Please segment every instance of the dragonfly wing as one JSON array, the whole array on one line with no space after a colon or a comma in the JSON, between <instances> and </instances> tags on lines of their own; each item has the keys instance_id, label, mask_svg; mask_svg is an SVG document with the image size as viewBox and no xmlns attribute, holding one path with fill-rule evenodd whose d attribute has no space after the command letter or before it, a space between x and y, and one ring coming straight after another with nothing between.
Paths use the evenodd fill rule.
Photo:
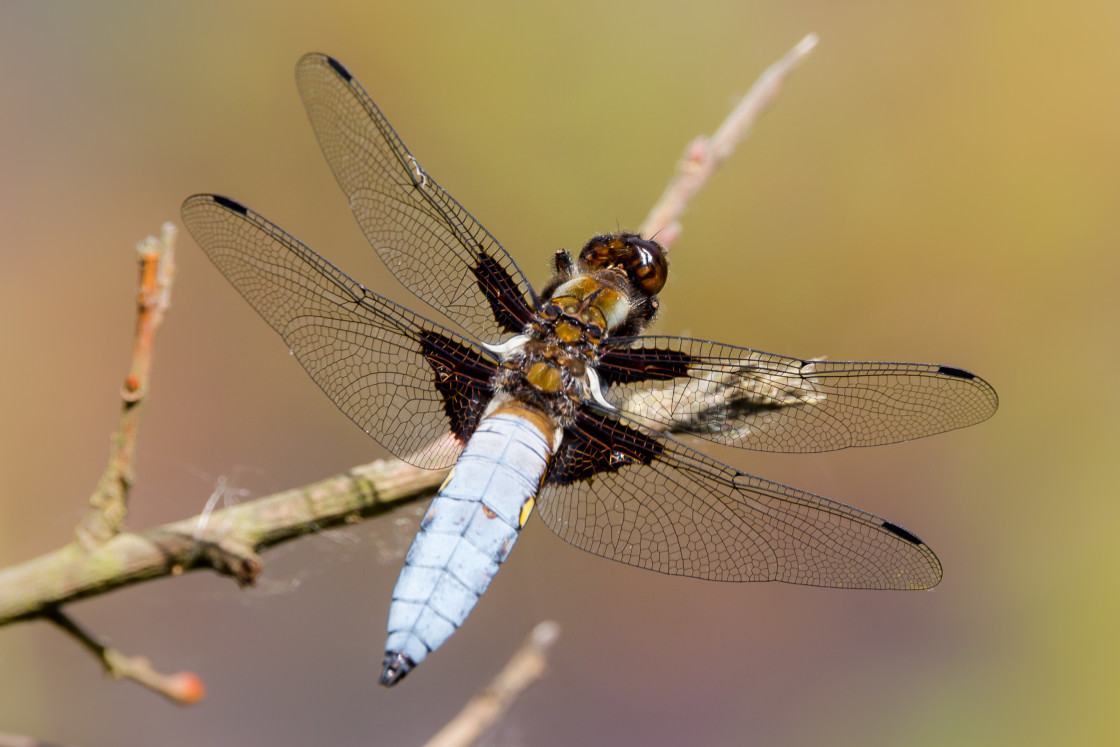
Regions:
<instances>
[{"instance_id":1,"label":"dragonfly wing","mask_svg":"<svg viewBox=\"0 0 1120 747\"><path fill-rule=\"evenodd\" d=\"M566 433L537 503L544 523L565 540L582 549L624 563L669 574L725 581L774 581L828 587L872 589L924 589L936 585L943 576L938 558L925 543L898 525L850 506L735 470L677 442L636 425L627 425L607 415L583 410Z\"/></svg>"},{"instance_id":2,"label":"dragonfly wing","mask_svg":"<svg viewBox=\"0 0 1120 747\"><path fill-rule=\"evenodd\" d=\"M344 413L388 450L418 466L431 469L450 467L477 424L490 397L489 380L495 364L489 355L472 342L364 288L299 241L257 213L230 199L213 195L195 195L184 202L181 213L190 232L216 266L285 341L312 378ZM450 432L454 438L440 440Z\"/></svg>"},{"instance_id":3,"label":"dragonfly wing","mask_svg":"<svg viewBox=\"0 0 1120 747\"><path fill-rule=\"evenodd\" d=\"M761 451L802 453L895 443L972 425L993 416L999 403L994 390L986 381L962 369L934 364L805 360L695 339L658 336L608 339L596 371L607 388L606 399L633 419L661 432L691 433L718 443Z\"/></svg>"},{"instance_id":4,"label":"dragonfly wing","mask_svg":"<svg viewBox=\"0 0 1120 747\"><path fill-rule=\"evenodd\" d=\"M308 54L298 62L296 73L298 87L310 120L325 157L350 203L350 207L367 239L402 284L473 337L488 342L520 333L536 306L536 298L526 278L500 243L428 174L424 172L369 95L341 64L326 55Z\"/></svg>"}]
</instances>

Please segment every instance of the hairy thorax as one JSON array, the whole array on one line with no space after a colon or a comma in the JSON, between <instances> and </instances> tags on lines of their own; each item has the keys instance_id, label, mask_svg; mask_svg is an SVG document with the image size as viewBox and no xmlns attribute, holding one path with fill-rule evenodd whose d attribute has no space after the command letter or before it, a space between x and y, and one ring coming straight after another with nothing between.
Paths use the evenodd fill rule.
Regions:
<instances>
[{"instance_id":1,"label":"hairy thorax","mask_svg":"<svg viewBox=\"0 0 1120 747\"><path fill-rule=\"evenodd\" d=\"M577 263L564 249L556 254L556 275L546 288L547 298L520 334L501 347L502 360L493 379L495 390L505 395L497 400L512 399L539 411L563 426L570 425L580 404L591 399L607 407L595 370L603 341L611 334L636 334L653 318L657 307L655 295L660 290L667 266L659 245L631 234L594 237L584 248Z\"/></svg>"}]
</instances>

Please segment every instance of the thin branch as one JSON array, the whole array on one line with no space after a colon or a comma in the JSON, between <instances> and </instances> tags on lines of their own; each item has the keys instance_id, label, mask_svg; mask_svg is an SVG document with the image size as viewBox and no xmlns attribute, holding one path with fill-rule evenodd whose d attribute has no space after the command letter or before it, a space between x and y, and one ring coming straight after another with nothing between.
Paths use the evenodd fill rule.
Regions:
<instances>
[{"instance_id":1,"label":"thin branch","mask_svg":"<svg viewBox=\"0 0 1120 747\"><path fill-rule=\"evenodd\" d=\"M171 286L174 276L174 247L177 230L173 223L164 223L160 239L150 237L138 245L140 280L137 295L138 315L130 369L121 391L123 401L120 424L111 439L110 455L106 469L90 499L90 509L76 529L77 538L83 547L91 549L108 540L120 531L127 513L128 496L134 480L134 464L138 432L145 397L149 388L154 340L169 307Z\"/></svg>"},{"instance_id":2,"label":"thin branch","mask_svg":"<svg viewBox=\"0 0 1120 747\"><path fill-rule=\"evenodd\" d=\"M131 657L101 643L72 619L60 610L54 608L44 616L70 635L101 661L106 673L117 679L128 679L159 693L179 704L193 704L205 697L205 689L199 677L193 672L179 672L172 675L164 675L155 670L148 659L139 656Z\"/></svg>"},{"instance_id":3,"label":"thin branch","mask_svg":"<svg viewBox=\"0 0 1120 747\"><path fill-rule=\"evenodd\" d=\"M643 236L650 237L656 236L659 243L667 249L681 233L680 220L687 206L715 171L731 154L740 141L747 135L755 122L775 100L789 74L812 50L818 42L817 34L808 34L784 56L765 71L711 137L700 135L688 145L668 186L662 196L646 218L638 232Z\"/></svg>"},{"instance_id":4,"label":"thin branch","mask_svg":"<svg viewBox=\"0 0 1120 747\"><path fill-rule=\"evenodd\" d=\"M465 747L474 743L496 722L500 719L518 697L546 671L548 652L559 636L559 625L552 621L544 621L536 626L504 668L487 687L474 696L454 718L426 743L425 747Z\"/></svg>"}]
</instances>

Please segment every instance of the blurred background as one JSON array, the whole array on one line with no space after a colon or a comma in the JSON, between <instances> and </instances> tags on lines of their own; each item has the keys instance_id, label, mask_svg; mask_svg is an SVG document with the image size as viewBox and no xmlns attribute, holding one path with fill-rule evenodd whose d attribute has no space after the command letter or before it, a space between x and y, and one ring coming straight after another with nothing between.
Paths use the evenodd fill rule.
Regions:
<instances>
[{"instance_id":1,"label":"blurred background","mask_svg":"<svg viewBox=\"0 0 1120 747\"><path fill-rule=\"evenodd\" d=\"M762 71L810 31L822 41L740 149L703 191L686 217L657 329L799 356L925 361L966 367L993 382L1002 409L987 424L908 444L809 457L718 452L738 467L882 514L919 534L941 556L946 578L933 592L885 593L709 583L643 572L572 549L534 520L466 626L397 689L376 685L389 598L420 507L268 551L262 584L246 592L211 572L158 581L73 605L74 617L126 653L148 655L161 671L196 670L210 693L196 708L179 708L130 683L111 683L83 650L43 622L0 629L0 730L80 745L419 744L502 666L535 622L552 617L563 627L547 676L522 698L483 744L928 745L1114 744L1119 738L1117 499L1118 403L1105 391L1119 365L1120 209L1120 4L1101 2L782 2L573 2L548 11L513 2L402 4L335 2L288 8L276 3L3 2L0 15L0 566L22 561L68 542L105 462L129 355L134 315L135 242L177 217L181 200L200 190L228 194L261 211L378 292L409 301L365 243L313 139L293 83L294 62L308 50L334 54L362 81L424 166L503 242L536 284L545 280L552 251L643 220L689 139L712 130ZM158 341L153 388L143 427L130 523L136 529L196 514L223 482L243 499L301 485L386 454L336 410L183 232L173 309Z\"/></svg>"}]
</instances>

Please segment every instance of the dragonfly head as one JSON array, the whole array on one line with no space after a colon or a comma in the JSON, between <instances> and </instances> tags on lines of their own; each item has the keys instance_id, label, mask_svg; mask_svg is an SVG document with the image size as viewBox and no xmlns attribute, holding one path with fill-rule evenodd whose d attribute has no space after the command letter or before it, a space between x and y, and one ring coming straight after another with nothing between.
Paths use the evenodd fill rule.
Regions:
<instances>
[{"instance_id":1,"label":"dragonfly head","mask_svg":"<svg viewBox=\"0 0 1120 747\"><path fill-rule=\"evenodd\" d=\"M665 250L655 241L643 238L636 234L623 233L614 235L604 235L593 237L581 251L579 259L580 268L587 273L605 269L618 268L624 271L634 290L647 298L651 298L660 292L667 280L668 264Z\"/></svg>"}]
</instances>

